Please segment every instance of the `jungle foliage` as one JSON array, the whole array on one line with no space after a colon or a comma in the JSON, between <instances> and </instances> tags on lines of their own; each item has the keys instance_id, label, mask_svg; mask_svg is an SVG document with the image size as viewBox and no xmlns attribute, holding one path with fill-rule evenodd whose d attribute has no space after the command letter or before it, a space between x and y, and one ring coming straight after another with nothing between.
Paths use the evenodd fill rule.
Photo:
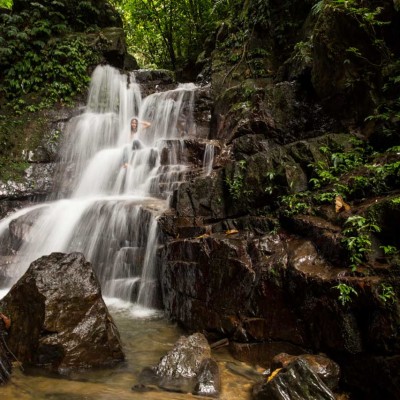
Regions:
<instances>
[{"instance_id":1,"label":"jungle foliage","mask_svg":"<svg viewBox=\"0 0 400 400\"><path fill-rule=\"evenodd\" d=\"M128 43L131 51L142 66L156 66L175 70L189 62L194 62L201 51L204 42L214 26L213 0L185 0L181 1L173 0L113 0L113 4L123 17Z\"/></svg>"},{"instance_id":2,"label":"jungle foliage","mask_svg":"<svg viewBox=\"0 0 400 400\"><path fill-rule=\"evenodd\" d=\"M88 81L88 66L96 62L95 55L92 48L87 45L79 35L74 34L75 27L71 26L66 9L66 0L54 0L49 2L45 1L30 2L30 7L19 12L4 13L0 14L0 67L2 71L0 82L0 89L7 101L17 112L26 106L28 110L33 111L50 105L57 101L68 102L78 93L86 88ZM89 2L80 2L73 20L82 30L91 31L96 30L96 26L84 21L91 21L85 18L86 12L97 13L95 7Z\"/></svg>"}]
</instances>

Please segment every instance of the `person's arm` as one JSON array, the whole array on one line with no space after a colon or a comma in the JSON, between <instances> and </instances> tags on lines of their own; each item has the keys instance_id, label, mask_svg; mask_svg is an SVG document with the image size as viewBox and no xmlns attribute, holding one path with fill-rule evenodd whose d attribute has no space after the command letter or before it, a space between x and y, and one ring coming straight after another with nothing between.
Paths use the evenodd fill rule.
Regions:
<instances>
[{"instance_id":1,"label":"person's arm","mask_svg":"<svg viewBox=\"0 0 400 400\"><path fill-rule=\"evenodd\" d=\"M151 126L151 123L147 121L143 120L141 121L140 122L143 128L147 128Z\"/></svg>"}]
</instances>

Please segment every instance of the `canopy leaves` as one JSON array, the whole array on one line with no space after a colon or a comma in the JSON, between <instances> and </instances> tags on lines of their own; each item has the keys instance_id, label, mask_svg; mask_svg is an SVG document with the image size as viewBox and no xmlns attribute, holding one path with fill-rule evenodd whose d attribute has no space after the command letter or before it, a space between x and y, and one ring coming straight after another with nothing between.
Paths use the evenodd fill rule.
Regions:
<instances>
[{"instance_id":1,"label":"canopy leaves","mask_svg":"<svg viewBox=\"0 0 400 400\"><path fill-rule=\"evenodd\" d=\"M213 27L212 11L214 4L214 0L114 0L113 4L123 17L129 46L131 51L142 65L169 68L175 70L181 68L184 64L194 62L201 51L204 41Z\"/></svg>"}]
</instances>

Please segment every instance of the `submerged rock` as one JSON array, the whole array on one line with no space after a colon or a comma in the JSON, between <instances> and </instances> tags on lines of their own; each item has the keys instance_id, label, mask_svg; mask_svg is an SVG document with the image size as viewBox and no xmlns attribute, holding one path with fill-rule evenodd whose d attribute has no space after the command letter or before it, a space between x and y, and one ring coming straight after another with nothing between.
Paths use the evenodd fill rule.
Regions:
<instances>
[{"instance_id":1,"label":"submerged rock","mask_svg":"<svg viewBox=\"0 0 400 400\"><path fill-rule=\"evenodd\" d=\"M217 397L220 391L220 384L219 367L215 360L211 358L211 349L204 335L199 332L187 337L183 336L177 341L172 350L162 357L158 365L152 368L147 368L143 370L140 377L141 383L131 388L136 391L154 390L156 387L169 391L192 393L198 395Z\"/></svg>"},{"instance_id":2,"label":"submerged rock","mask_svg":"<svg viewBox=\"0 0 400 400\"><path fill-rule=\"evenodd\" d=\"M124 359L119 334L102 298L99 284L90 265L80 253L65 254L61 253L52 253L33 262L22 278L16 283L8 294L0 303L1 307L13 320L7 344L19 360L25 364L32 364L64 375L73 369L106 366L114 364Z\"/></svg>"}]
</instances>

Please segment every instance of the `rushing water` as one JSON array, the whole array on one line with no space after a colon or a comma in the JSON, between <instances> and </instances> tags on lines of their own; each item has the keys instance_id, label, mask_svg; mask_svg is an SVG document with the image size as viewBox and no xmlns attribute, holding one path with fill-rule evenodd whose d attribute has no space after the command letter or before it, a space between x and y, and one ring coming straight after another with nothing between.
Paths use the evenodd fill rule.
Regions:
<instances>
[{"instance_id":1,"label":"rushing water","mask_svg":"<svg viewBox=\"0 0 400 400\"><path fill-rule=\"evenodd\" d=\"M203 160L203 165L204 175L208 177L211 173L213 168L214 158L214 151L215 153L214 145L211 143L207 143L205 149Z\"/></svg>"},{"instance_id":2,"label":"rushing water","mask_svg":"<svg viewBox=\"0 0 400 400\"><path fill-rule=\"evenodd\" d=\"M134 75L126 76L110 66L99 66L93 73L86 109L84 113L72 119L66 128L57 175L58 188L52 197L58 200L16 213L0 224L0 236L7 236L9 223L12 219L32 217L31 225L18 252L18 262L7 282L8 287L14 283L25 271L31 262L41 256L53 252L81 251L93 265L101 283L104 295L138 303L152 307L156 275L155 267L159 233L156 219L168 206L168 199L187 168L182 157L184 146L183 138L196 132L193 120L194 84L181 85L174 90L153 94L142 99L139 85L135 83ZM138 118L139 125L136 133L132 136L130 122L132 117Z\"/></svg>"}]
</instances>

